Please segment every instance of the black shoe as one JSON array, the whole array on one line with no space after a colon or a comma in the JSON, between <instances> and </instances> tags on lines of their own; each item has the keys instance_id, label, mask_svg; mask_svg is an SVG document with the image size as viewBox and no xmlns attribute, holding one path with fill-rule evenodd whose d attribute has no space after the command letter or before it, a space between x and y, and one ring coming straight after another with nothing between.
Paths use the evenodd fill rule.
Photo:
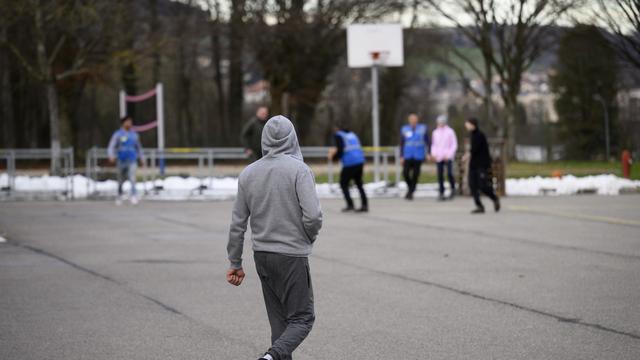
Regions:
<instances>
[{"instance_id":1,"label":"black shoe","mask_svg":"<svg viewBox=\"0 0 640 360\"><path fill-rule=\"evenodd\" d=\"M471 210L471 214L481 214L485 213L485 209L483 208L477 208L472 211Z\"/></svg>"},{"instance_id":2,"label":"black shoe","mask_svg":"<svg viewBox=\"0 0 640 360\"><path fill-rule=\"evenodd\" d=\"M455 194L453 191L448 197L447 199L450 200L454 200L455 196Z\"/></svg>"},{"instance_id":3,"label":"black shoe","mask_svg":"<svg viewBox=\"0 0 640 360\"><path fill-rule=\"evenodd\" d=\"M273 355L268 352L264 354L263 357L262 357L257 360L267 360L266 356L265 358L264 356L269 355L271 355L272 358L276 358L274 357L273 356Z\"/></svg>"},{"instance_id":4,"label":"black shoe","mask_svg":"<svg viewBox=\"0 0 640 360\"><path fill-rule=\"evenodd\" d=\"M495 202L494 200L494 208L495 212L499 212L501 208L501 206L499 198L496 198Z\"/></svg>"},{"instance_id":5,"label":"black shoe","mask_svg":"<svg viewBox=\"0 0 640 360\"><path fill-rule=\"evenodd\" d=\"M413 200L413 193L411 192L409 192L405 197L406 200L411 200L409 201Z\"/></svg>"},{"instance_id":6,"label":"black shoe","mask_svg":"<svg viewBox=\"0 0 640 360\"><path fill-rule=\"evenodd\" d=\"M347 207L346 207L341 210L343 213L346 212L351 212L355 211L355 208L353 206L349 206Z\"/></svg>"},{"instance_id":7,"label":"black shoe","mask_svg":"<svg viewBox=\"0 0 640 360\"><path fill-rule=\"evenodd\" d=\"M444 196L445 195L440 194L437 199L437 201L442 202L446 200Z\"/></svg>"},{"instance_id":8,"label":"black shoe","mask_svg":"<svg viewBox=\"0 0 640 360\"><path fill-rule=\"evenodd\" d=\"M364 206L359 209L355 211L358 213L364 213L369 211L368 208L368 206Z\"/></svg>"}]
</instances>

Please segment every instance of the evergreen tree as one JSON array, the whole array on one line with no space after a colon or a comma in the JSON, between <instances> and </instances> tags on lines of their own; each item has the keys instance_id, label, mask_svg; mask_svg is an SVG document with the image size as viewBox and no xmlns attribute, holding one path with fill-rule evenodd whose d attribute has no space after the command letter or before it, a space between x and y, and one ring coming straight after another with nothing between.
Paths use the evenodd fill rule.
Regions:
<instances>
[{"instance_id":1,"label":"evergreen tree","mask_svg":"<svg viewBox=\"0 0 640 360\"><path fill-rule=\"evenodd\" d=\"M556 72L551 79L552 88L557 97L555 104L559 117L560 135L566 147L566 154L568 158L577 159L591 159L604 156L605 143L604 106L596 97L601 97L608 109L610 121L610 138L613 147L615 143L615 120L616 110L615 106L618 70L617 62L615 53L600 29L591 25L578 25L567 32L561 39L559 43Z\"/></svg>"}]
</instances>

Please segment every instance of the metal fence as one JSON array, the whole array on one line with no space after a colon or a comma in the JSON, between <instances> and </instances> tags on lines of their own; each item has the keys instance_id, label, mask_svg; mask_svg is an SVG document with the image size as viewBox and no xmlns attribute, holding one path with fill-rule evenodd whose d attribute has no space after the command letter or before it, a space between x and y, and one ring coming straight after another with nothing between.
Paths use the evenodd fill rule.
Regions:
<instances>
[{"instance_id":1,"label":"metal fence","mask_svg":"<svg viewBox=\"0 0 640 360\"><path fill-rule=\"evenodd\" d=\"M17 162L44 160L50 161L56 157L61 160L62 170L61 174L65 182L64 190L61 190L61 195L68 199L73 199L74 193L74 183L73 179L74 169L74 155L73 148L69 147L60 150L58 156L55 156L50 148L22 149L0 149L0 159L4 160L6 166L6 170L8 178L8 184L1 189L9 198L14 197L17 193L16 183L15 181L17 174Z\"/></svg>"},{"instance_id":2,"label":"metal fence","mask_svg":"<svg viewBox=\"0 0 640 360\"><path fill-rule=\"evenodd\" d=\"M150 188L146 188L147 182L153 184L161 177L160 168L161 158L164 162L178 160L194 161L197 165L195 177L201 180L199 189L200 193L212 185L206 183L207 179L212 179L215 175L216 160L249 160L243 148L169 148L162 151L155 149L144 149L145 166L146 170L140 173L145 184L145 193L162 190L159 186L154 185ZM114 171L112 164L106 167L99 165L108 159L107 149L94 147L86 153L86 177L94 181L87 181L87 196L97 196L96 180L100 180L98 175ZM399 184L401 174L398 147L382 147L378 149L382 160L382 180L388 185ZM302 147L301 151L305 159L312 160L322 159L327 161L327 180L331 187L335 182L337 165L327 157L330 147ZM366 158L372 158L374 154L374 148L364 147ZM392 184L391 179L392 173L394 177Z\"/></svg>"}]
</instances>

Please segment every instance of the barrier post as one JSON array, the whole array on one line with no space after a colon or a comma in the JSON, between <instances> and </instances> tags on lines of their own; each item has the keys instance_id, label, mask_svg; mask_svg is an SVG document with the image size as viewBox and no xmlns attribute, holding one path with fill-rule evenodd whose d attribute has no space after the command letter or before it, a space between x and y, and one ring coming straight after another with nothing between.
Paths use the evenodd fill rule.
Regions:
<instances>
[{"instance_id":1,"label":"barrier post","mask_svg":"<svg viewBox=\"0 0 640 360\"><path fill-rule=\"evenodd\" d=\"M74 152L73 147L70 147L69 151L70 167L70 172L68 176L70 180L71 201L72 200L74 200L75 196L74 192L75 188L74 169L75 166L74 161Z\"/></svg>"},{"instance_id":2,"label":"barrier post","mask_svg":"<svg viewBox=\"0 0 640 360\"><path fill-rule=\"evenodd\" d=\"M383 163L384 169L383 176L383 180L385 184L385 192L388 185L389 181L388 160L388 153L386 150L383 154Z\"/></svg>"},{"instance_id":3,"label":"barrier post","mask_svg":"<svg viewBox=\"0 0 640 360\"><path fill-rule=\"evenodd\" d=\"M165 164L163 154L165 147L164 119L163 96L163 87L162 83L156 83L156 101L157 123L158 129L157 134L158 138L157 141L160 158L160 175L165 175Z\"/></svg>"}]
</instances>

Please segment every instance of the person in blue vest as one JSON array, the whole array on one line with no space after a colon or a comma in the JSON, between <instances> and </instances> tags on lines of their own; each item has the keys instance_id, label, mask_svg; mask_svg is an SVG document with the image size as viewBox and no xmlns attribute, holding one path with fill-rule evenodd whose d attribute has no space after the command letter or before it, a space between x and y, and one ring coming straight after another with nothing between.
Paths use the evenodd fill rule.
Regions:
<instances>
[{"instance_id":1,"label":"person in blue vest","mask_svg":"<svg viewBox=\"0 0 640 360\"><path fill-rule=\"evenodd\" d=\"M418 114L412 113L408 115L407 124L401 128L400 145L400 160L403 167L403 176L408 188L405 198L408 200L412 200L420 176L421 166L429 152L430 146L430 141L427 129L427 125L419 123Z\"/></svg>"},{"instance_id":2,"label":"person in blue vest","mask_svg":"<svg viewBox=\"0 0 640 360\"><path fill-rule=\"evenodd\" d=\"M129 199L133 205L137 205L138 201L136 186L136 173L138 162L141 166L144 164L142 147L140 142L139 135L132 129L133 125L133 119L129 116L124 116L121 120L121 128L114 132L110 140L108 147L108 155L110 163L117 165L118 193L116 200L116 205L121 205L123 200L123 185L126 180L129 180L131 185L131 195Z\"/></svg>"},{"instance_id":3,"label":"person in blue vest","mask_svg":"<svg viewBox=\"0 0 640 360\"><path fill-rule=\"evenodd\" d=\"M368 212L368 200L363 185L363 171L365 160L364 152L359 139L355 133L341 126L336 126L334 129L334 139L336 147L329 154L329 158L335 161L340 160L342 164L342 169L340 175L340 185L344 195L347 204L346 208L342 209L343 212ZM361 197L361 207L356 210L349 191L349 187L352 180L355 182Z\"/></svg>"}]
</instances>

